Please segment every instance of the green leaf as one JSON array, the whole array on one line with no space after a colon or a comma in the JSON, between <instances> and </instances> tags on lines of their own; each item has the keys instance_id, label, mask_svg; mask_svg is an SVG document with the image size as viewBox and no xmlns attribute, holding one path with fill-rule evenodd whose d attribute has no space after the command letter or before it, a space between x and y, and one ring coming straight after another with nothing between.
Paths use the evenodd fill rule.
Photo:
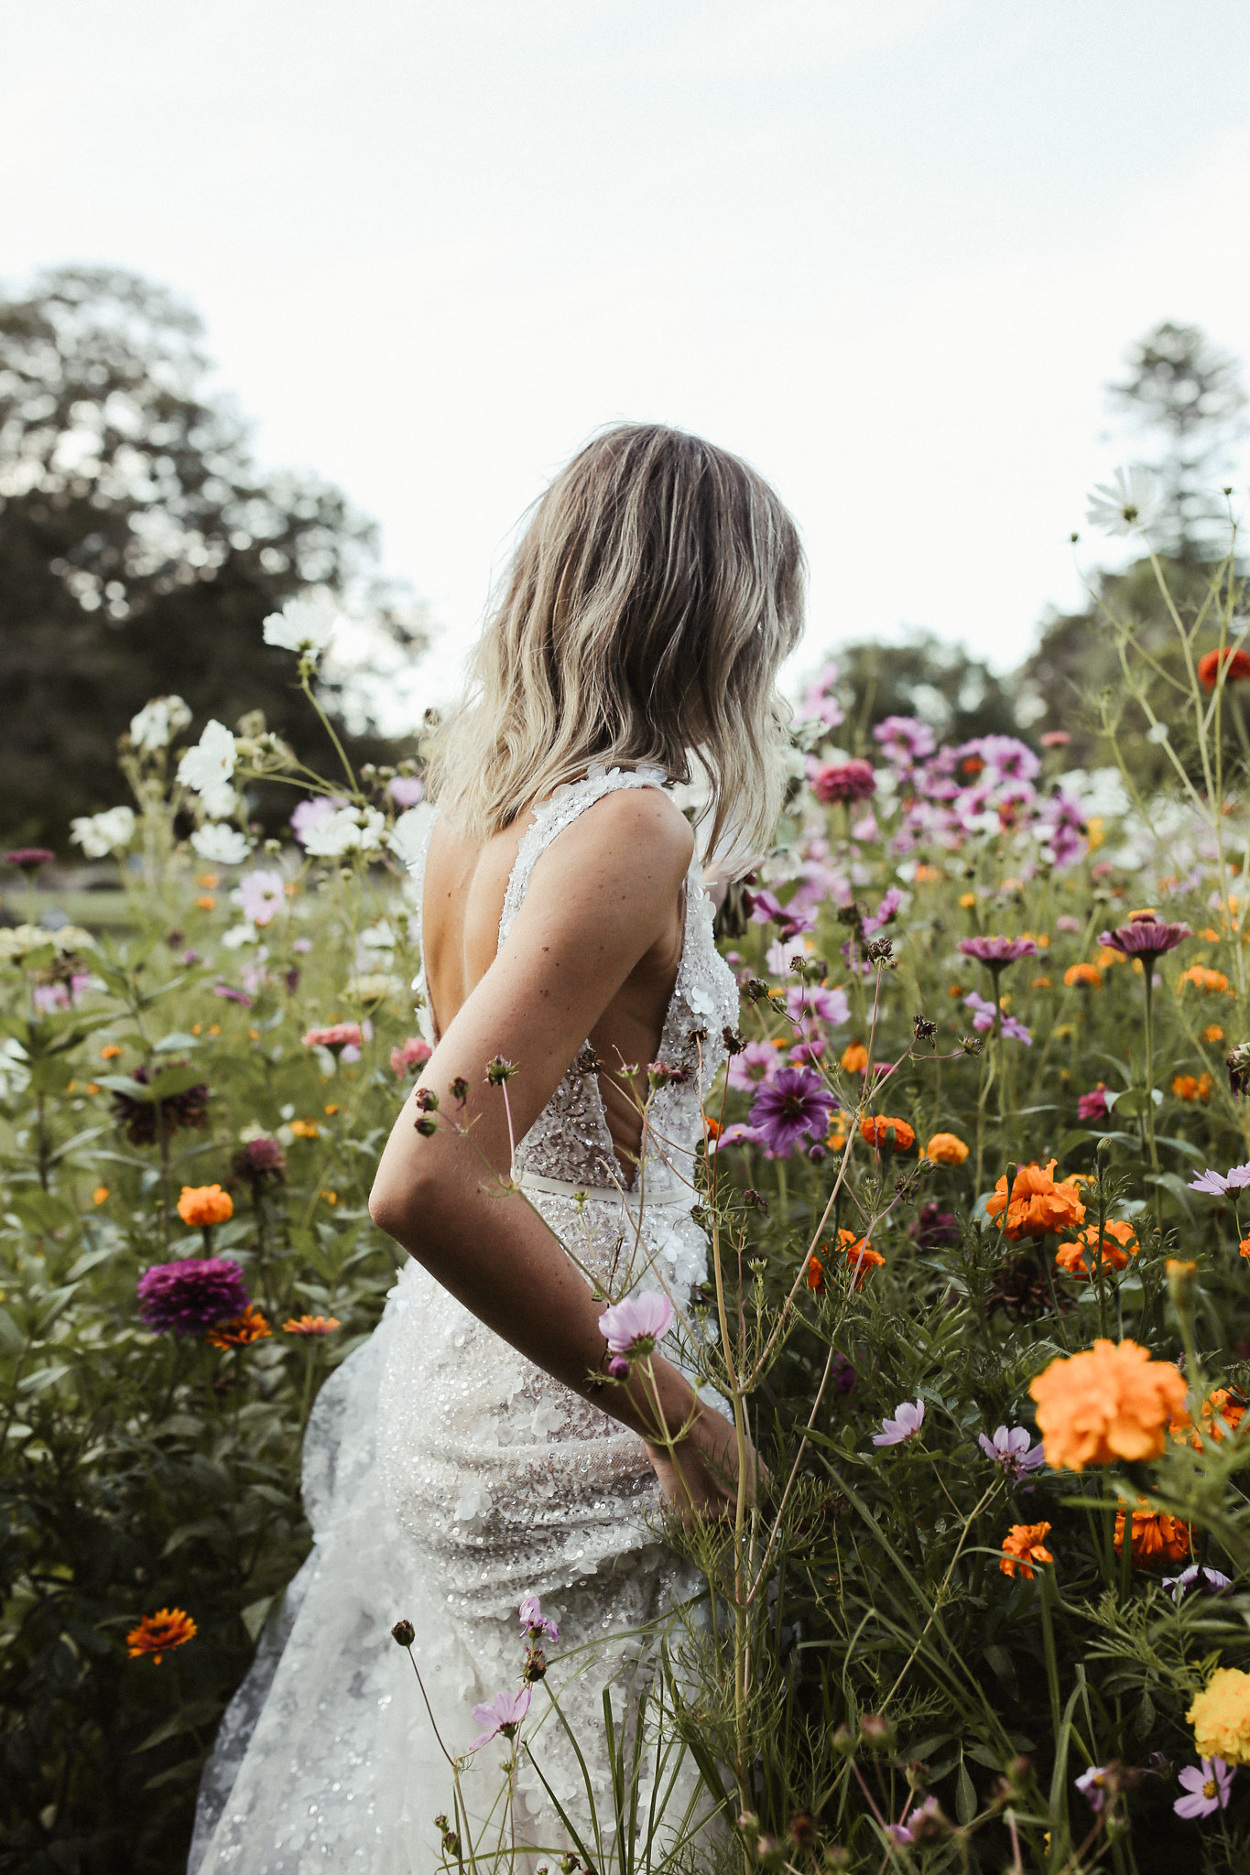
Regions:
<instances>
[{"instance_id":1,"label":"green leaf","mask_svg":"<svg viewBox=\"0 0 1250 1875\"><path fill-rule=\"evenodd\" d=\"M16 1353L26 1345L26 1339L6 1310L0 1309L0 1352Z\"/></svg>"},{"instance_id":2,"label":"green leaf","mask_svg":"<svg viewBox=\"0 0 1250 1875\"><path fill-rule=\"evenodd\" d=\"M271 1594L256 1601L241 1610L240 1617L252 1642L256 1643L276 1598Z\"/></svg>"},{"instance_id":3,"label":"green leaf","mask_svg":"<svg viewBox=\"0 0 1250 1875\"><path fill-rule=\"evenodd\" d=\"M162 1038L153 1045L153 1052L184 1051L194 1049L199 1044L199 1038L188 1032L174 1031Z\"/></svg>"},{"instance_id":4,"label":"green leaf","mask_svg":"<svg viewBox=\"0 0 1250 1875\"><path fill-rule=\"evenodd\" d=\"M969 1824L977 1813L978 1806L975 1788L961 1756L956 1783L955 1807L958 1821L965 1826Z\"/></svg>"}]
</instances>

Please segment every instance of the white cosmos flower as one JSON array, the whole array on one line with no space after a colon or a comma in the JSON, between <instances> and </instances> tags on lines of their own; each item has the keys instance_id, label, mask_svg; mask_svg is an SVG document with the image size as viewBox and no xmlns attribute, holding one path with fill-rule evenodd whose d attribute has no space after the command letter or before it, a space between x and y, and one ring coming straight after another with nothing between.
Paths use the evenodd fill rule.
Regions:
<instances>
[{"instance_id":1,"label":"white cosmos flower","mask_svg":"<svg viewBox=\"0 0 1250 1875\"><path fill-rule=\"evenodd\" d=\"M1141 464L1115 470L1111 484L1096 485L1088 500L1087 519L1091 525L1098 526L1111 534L1127 535L1150 526L1163 513L1164 505L1160 498L1158 481L1153 471Z\"/></svg>"},{"instance_id":2,"label":"white cosmos flower","mask_svg":"<svg viewBox=\"0 0 1250 1875\"><path fill-rule=\"evenodd\" d=\"M417 861L428 824L434 811L429 803L424 802L410 808L398 816L387 838L387 844L405 867L410 867Z\"/></svg>"},{"instance_id":3,"label":"white cosmos flower","mask_svg":"<svg viewBox=\"0 0 1250 1875\"><path fill-rule=\"evenodd\" d=\"M242 864L248 857L250 850L249 842L240 830L227 824L209 822L191 834L191 845L199 856L210 863L228 865Z\"/></svg>"},{"instance_id":4,"label":"white cosmos flower","mask_svg":"<svg viewBox=\"0 0 1250 1875\"><path fill-rule=\"evenodd\" d=\"M224 725L211 719L203 731L199 743L184 752L179 764L178 781L198 793L204 794L228 782L233 774L236 760L236 747L234 735Z\"/></svg>"},{"instance_id":5,"label":"white cosmos flower","mask_svg":"<svg viewBox=\"0 0 1250 1875\"><path fill-rule=\"evenodd\" d=\"M341 856L351 851L371 852L380 850L386 825L385 815L373 807L358 809L347 807L324 816L307 829L304 838L305 851L313 856L331 858Z\"/></svg>"},{"instance_id":6,"label":"white cosmos flower","mask_svg":"<svg viewBox=\"0 0 1250 1875\"><path fill-rule=\"evenodd\" d=\"M176 695L151 699L131 720L130 735L132 743L143 752L156 752L168 745L174 735L189 724L193 714L183 699Z\"/></svg>"},{"instance_id":7,"label":"white cosmos flower","mask_svg":"<svg viewBox=\"0 0 1250 1875\"><path fill-rule=\"evenodd\" d=\"M95 859L106 857L110 852L126 848L133 839L136 828L136 817L131 807L122 805L91 816L72 819L70 838L83 849L85 857Z\"/></svg>"},{"instance_id":8,"label":"white cosmos flower","mask_svg":"<svg viewBox=\"0 0 1250 1875\"><path fill-rule=\"evenodd\" d=\"M289 599L281 611L267 616L263 623L264 643L299 653L320 653L326 649L339 626L341 615L330 599L323 593L317 593L313 597Z\"/></svg>"},{"instance_id":9,"label":"white cosmos flower","mask_svg":"<svg viewBox=\"0 0 1250 1875\"><path fill-rule=\"evenodd\" d=\"M206 816L213 820L230 820L239 808L239 798L230 782L212 783L212 785L200 791L200 802Z\"/></svg>"}]
</instances>

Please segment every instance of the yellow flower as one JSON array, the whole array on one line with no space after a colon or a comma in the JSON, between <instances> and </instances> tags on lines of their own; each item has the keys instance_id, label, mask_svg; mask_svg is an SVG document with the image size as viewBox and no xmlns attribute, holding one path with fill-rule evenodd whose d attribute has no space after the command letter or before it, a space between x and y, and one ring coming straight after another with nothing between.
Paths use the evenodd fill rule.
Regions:
<instances>
[{"instance_id":1,"label":"yellow flower","mask_svg":"<svg viewBox=\"0 0 1250 1875\"><path fill-rule=\"evenodd\" d=\"M176 1608L163 1608L151 1616L144 1616L127 1635L128 1652L132 1658L150 1655L156 1665L160 1664L163 1654L189 1642L197 1634L197 1624L184 1610Z\"/></svg>"},{"instance_id":2,"label":"yellow flower","mask_svg":"<svg viewBox=\"0 0 1250 1875\"><path fill-rule=\"evenodd\" d=\"M298 1119L290 1122L291 1133L297 1138L304 1139L314 1139L319 1137L319 1128L315 1121L308 1119Z\"/></svg>"},{"instance_id":3,"label":"yellow flower","mask_svg":"<svg viewBox=\"0 0 1250 1875\"><path fill-rule=\"evenodd\" d=\"M960 896L958 903L961 909L974 909L976 902L975 893L967 892Z\"/></svg>"},{"instance_id":4,"label":"yellow flower","mask_svg":"<svg viewBox=\"0 0 1250 1875\"><path fill-rule=\"evenodd\" d=\"M1204 1691L1196 1696L1186 1716L1194 1728L1195 1746L1200 1756L1210 1759L1218 1756L1233 1764L1250 1763L1250 1674L1235 1668L1217 1668Z\"/></svg>"},{"instance_id":5,"label":"yellow flower","mask_svg":"<svg viewBox=\"0 0 1250 1875\"><path fill-rule=\"evenodd\" d=\"M1047 1464L1056 1468L1084 1469L1087 1464L1108 1464L1119 1458L1136 1461L1161 1455L1169 1419L1181 1410L1186 1394L1185 1382L1174 1364L1152 1360L1149 1351L1129 1339L1119 1344L1097 1338L1091 1350L1053 1360L1031 1383L1029 1392L1038 1404L1036 1419L1043 1436Z\"/></svg>"}]
</instances>

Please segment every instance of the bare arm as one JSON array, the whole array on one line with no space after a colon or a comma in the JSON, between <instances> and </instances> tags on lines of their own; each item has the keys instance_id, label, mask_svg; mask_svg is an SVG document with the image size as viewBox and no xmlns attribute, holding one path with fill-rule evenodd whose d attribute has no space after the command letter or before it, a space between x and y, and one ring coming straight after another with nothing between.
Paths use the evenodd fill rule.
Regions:
<instances>
[{"instance_id":1,"label":"bare arm","mask_svg":"<svg viewBox=\"0 0 1250 1875\"><path fill-rule=\"evenodd\" d=\"M541 1218L519 1194L500 1193L510 1168L511 1148L503 1091L487 1085L487 1065L498 1055L518 1066L507 1087L515 1137L521 1138L550 1098L576 1052L639 961L667 930L691 851L690 833L663 798L649 789L612 794L585 812L539 860L518 918L492 966L455 1016L422 1073L420 1086L438 1095L437 1130L427 1138L416 1132L416 1094L405 1103L380 1162L370 1203L371 1216L474 1314L546 1372L645 1437L655 1438L654 1414L640 1387L592 1386L606 1347L597 1323L603 1307ZM720 1453L730 1433L718 1415L701 1410L689 1384L671 1364L657 1357L654 1369L668 1427L673 1431L695 1414L695 1439ZM469 1085L467 1103L458 1108L450 1088L459 1077Z\"/></svg>"}]
</instances>

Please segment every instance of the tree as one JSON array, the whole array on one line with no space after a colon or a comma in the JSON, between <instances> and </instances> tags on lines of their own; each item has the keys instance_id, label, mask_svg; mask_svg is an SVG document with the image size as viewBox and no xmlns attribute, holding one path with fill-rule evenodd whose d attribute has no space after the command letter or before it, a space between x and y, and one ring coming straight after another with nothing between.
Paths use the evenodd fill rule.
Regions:
<instances>
[{"instance_id":1,"label":"tree","mask_svg":"<svg viewBox=\"0 0 1250 1875\"><path fill-rule=\"evenodd\" d=\"M901 646L888 645L869 640L838 647L839 691L850 695L846 729L840 732L855 749L871 750L870 728L891 715L918 716L933 728L940 741L958 743L987 733L1019 734L1019 727L1008 683L996 676L985 661L972 657L964 647L923 631Z\"/></svg>"},{"instance_id":2,"label":"tree","mask_svg":"<svg viewBox=\"0 0 1250 1875\"><path fill-rule=\"evenodd\" d=\"M370 584L376 534L334 486L306 477L261 474L251 460L245 423L226 402L208 395L200 319L166 290L132 273L100 268L64 268L41 276L27 296L0 299L0 825L11 837L59 838L70 815L92 811L117 799L116 737L148 697L180 693L201 720L212 715L229 724L257 707L300 756L329 773L333 754L314 713L293 684L290 657L262 643L262 620L292 595L315 584L367 604L382 633L417 652L426 642L420 621L397 593ZM349 739L357 756L396 754L367 731ZM342 719L344 686L330 682L322 700Z\"/></svg>"},{"instance_id":3,"label":"tree","mask_svg":"<svg viewBox=\"0 0 1250 1875\"><path fill-rule=\"evenodd\" d=\"M1226 551L1227 532L1217 494L1234 460L1235 447L1246 431L1244 414L1248 400L1239 360L1219 348L1197 327L1163 321L1146 334L1127 354L1128 376L1107 388L1111 405L1154 444L1154 454L1147 459L1161 479L1170 517L1159 543L1169 554L1183 560L1219 557Z\"/></svg>"}]
</instances>

